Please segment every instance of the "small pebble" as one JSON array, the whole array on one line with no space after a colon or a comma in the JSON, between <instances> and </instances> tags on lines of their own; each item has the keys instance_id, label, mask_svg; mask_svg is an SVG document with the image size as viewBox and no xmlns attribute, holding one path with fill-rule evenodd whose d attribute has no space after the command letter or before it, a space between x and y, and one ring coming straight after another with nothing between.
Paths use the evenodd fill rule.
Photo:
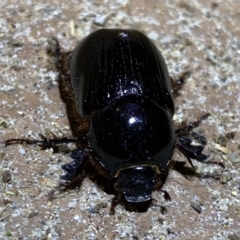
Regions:
<instances>
[{"instance_id":1,"label":"small pebble","mask_svg":"<svg viewBox=\"0 0 240 240\"><path fill-rule=\"evenodd\" d=\"M19 154L24 155L25 155L26 151L25 150L21 148L19 151Z\"/></svg>"},{"instance_id":2,"label":"small pebble","mask_svg":"<svg viewBox=\"0 0 240 240\"><path fill-rule=\"evenodd\" d=\"M231 192L232 196L237 197L238 193L235 191L233 191Z\"/></svg>"},{"instance_id":3,"label":"small pebble","mask_svg":"<svg viewBox=\"0 0 240 240\"><path fill-rule=\"evenodd\" d=\"M109 14L97 16L94 20L94 22L95 24L100 26L104 26L108 20L109 20L112 15L112 13L109 13Z\"/></svg>"}]
</instances>

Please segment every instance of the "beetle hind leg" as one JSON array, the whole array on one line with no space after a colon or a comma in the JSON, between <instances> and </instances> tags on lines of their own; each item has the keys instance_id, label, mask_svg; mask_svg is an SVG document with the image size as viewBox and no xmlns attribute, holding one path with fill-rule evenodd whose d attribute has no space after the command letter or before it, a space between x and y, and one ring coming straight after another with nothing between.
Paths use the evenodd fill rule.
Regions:
<instances>
[{"instance_id":1,"label":"beetle hind leg","mask_svg":"<svg viewBox=\"0 0 240 240\"><path fill-rule=\"evenodd\" d=\"M80 116L77 110L76 103L73 93L73 90L71 84L71 77L70 75L72 52L62 52L60 45L58 41L55 37L49 38L48 45L46 51L50 58L50 64L54 65L55 70L58 72L58 78L59 90L61 98L66 105L67 114L73 135L73 136L80 137L85 136L88 130L88 123L83 120Z\"/></svg>"}]
</instances>

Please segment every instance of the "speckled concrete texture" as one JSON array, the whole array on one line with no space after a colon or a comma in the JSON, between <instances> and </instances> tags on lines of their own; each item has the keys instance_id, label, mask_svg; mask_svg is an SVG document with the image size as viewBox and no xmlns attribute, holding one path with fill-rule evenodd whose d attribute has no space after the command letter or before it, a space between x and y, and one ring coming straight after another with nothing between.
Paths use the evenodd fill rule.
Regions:
<instances>
[{"instance_id":1,"label":"speckled concrete texture","mask_svg":"<svg viewBox=\"0 0 240 240\"><path fill-rule=\"evenodd\" d=\"M217 1L195 0L171 0L167 1L147 0L88 1L64 0L60 1L2 0L0 4L0 142L16 137L29 137L38 138L39 133L45 134L49 130L59 136L71 136L64 105L60 99L55 72L50 68L45 50L48 37L54 36L58 38L63 49L72 50L77 42L94 30L101 28L133 28L142 31L155 41L166 60L171 76L177 76L186 69L190 70L191 74L176 101L176 114L174 118L177 123L184 120L192 121L208 111L212 115L198 128L209 141L205 151L213 161L223 161L225 169L215 165L194 163L198 172L215 175L220 174L219 180L205 178L201 179L196 178L188 179L172 170L163 188L171 195L172 202L165 202L160 192L153 192L154 204L144 213L129 212L120 203L116 208L116 215L109 215L109 209L113 195L106 194L97 183L86 178L78 192L74 190L59 195L52 201L48 201L48 195L57 185L62 174L61 165L70 161L69 154L60 153L55 154L50 150L41 151L38 147L14 145L7 147L0 143L0 239L158 239L228 239L233 240L240 239L240 126L240 1L234 0ZM202 207L201 214L197 213L190 204ZM184 161L183 157L176 152L174 159ZM160 205L167 207L167 213L162 215Z\"/></svg>"}]
</instances>

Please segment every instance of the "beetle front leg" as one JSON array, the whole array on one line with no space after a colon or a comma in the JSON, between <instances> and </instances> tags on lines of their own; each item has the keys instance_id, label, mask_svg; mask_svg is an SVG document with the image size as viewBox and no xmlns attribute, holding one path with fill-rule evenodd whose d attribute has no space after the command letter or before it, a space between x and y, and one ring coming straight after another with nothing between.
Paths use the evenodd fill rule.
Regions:
<instances>
[{"instance_id":1,"label":"beetle front leg","mask_svg":"<svg viewBox=\"0 0 240 240\"><path fill-rule=\"evenodd\" d=\"M176 140L176 146L180 151L188 160L191 166L194 167L192 163L191 159L195 159L200 162L204 162L208 157L208 155L202 154L202 150L204 149L204 146L201 145L197 146L193 146L191 145L191 141L189 138L183 137L177 137Z\"/></svg>"},{"instance_id":2,"label":"beetle front leg","mask_svg":"<svg viewBox=\"0 0 240 240\"><path fill-rule=\"evenodd\" d=\"M191 145L192 140L188 137L192 134L193 135L191 131L195 128L198 127L203 120L209 117L210 113L207 113L203 115L200 118L193 122L187 124L183 124L175 130L176 138L175 145L179 150L187 159L191 166L194 167L192 162L191 159L194 159L200 162L204 162L208 157L208 155L202 154L204 147L205 146L201 145L195 146ZM205 145L206 143L206 139L202 136L199 134L195 134L197 138L201 140L201 143Z\"/></svg>"},{"instance_id":3,"label":"beetle front leg","mask_svg":"<svg viewBox=\"0 0 240 240\"><path fill-rule=\"evenodd\" d=\"M206 161L209 156L209 155L202 154L202 149L203 151L204 147L203 145L195 146L191 145L191 140L186 138L182 138L181 137L177 138L177 145L176 145L180 151L181 152L185 155L188 161L193 168L194 168L193 164L191 160L192 159L194 159L202 163L213 164L219 165L220 167L225 168L225 165L219 161Z\"/></svg>"},{"instance_id":4,"label":"beetle front leg","mask_svg":"<svg viewBox=\"0 0 240 240\"><path fill-rule=\"evenodd\" d=\"M211 114L207 113L203 115L200 118L195 121L188 124L184 124L178 128L177 128L175 132L176 136L175 145L179 150L187 159L191 166L194 168L193 164L191 160L192 159L194 159L202 163L204 162L212 164L216 164L224 168L225 167L221 162L211 161L205 161L209 156L202 153L204 146L207 142L205 138L201 135L198 133L191 131L195 128L199 126L202 121L210 116L210 115ZM198 140L202 145L196 145L198 146L191 145L192 140L188 137L191 136Z\"/></svg>"},{"instance_id":5,"label":"beetle front leg","mask_svg":"<svg viewBox=\"0 0 240 240\"><path fill-rule=\"evenodd\" d=\"M73 161L67 164L62 165L62 169L66 172L66 174L60 177L61 181L61 185L67 186L71 185L77 181L77 180L81 179L83 175L82 171L83 165L88 155L88 150L83 148L81 149L77 149L72 152L71 157L73 159L74 159Z\"/></svg>"},{"instance_id":6,"label":"beetle front leg","mask_svg":"<svg viewBox=\"0 0 240 240\"><path fill-rule=\"evenodd\" d=\"M119 188L117 183L114 183L114 186L115 194L112 200L109 214L112 215L116 214L115 213L115 207L121 202L123 198L123 194L120 188Z\"/></svg>"}]
</instances>

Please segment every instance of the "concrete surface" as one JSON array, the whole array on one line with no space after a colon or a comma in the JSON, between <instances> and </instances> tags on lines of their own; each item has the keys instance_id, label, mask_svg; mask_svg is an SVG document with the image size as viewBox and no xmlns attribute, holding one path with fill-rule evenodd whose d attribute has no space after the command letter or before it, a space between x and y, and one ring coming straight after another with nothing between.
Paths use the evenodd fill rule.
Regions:
<instances>
[{"instance_id":1,"label":"concrete surface","mask_svg":"<svg viewBox=\"0 0 240 240\"><path fill-rule=\"evenodd\" d=\"M13 145L6 148L4 144L0 144L0 239L186 239L240 239L240 147L239 143L240 105L240 1L234 0L217 1L195 0L179 0L159 1L155 0L79 1L37 1L28 0L20 1L2 0L0 4L0 142L16 137L38 137L38 133L45 133L49 130L60 136L71 136L64 104L60 101L55 72L49 68L45 51L47 38L54 35L58 38L63 48L67 50L73 49L77 42L92 31L101 27L112 28L134 28L142 31L155 41L165 58L171 75L176 76L187 68L192 72L176 101L176 124L183 120L192 121L208 111L212 116L199 127L209 142L205 150L214 161L222 161L227 167L223 170L218 166L194 163L200 172L221 175L219 180L194 178L189 180L172 170L164 187L172 197L172 202L165 202L160 192L154 192L155 203L144 213L128 212L122 204L117 206L115 216L108 215L112 196L106 193L94 182L87 177L78 191L73 190L60 195L52 202L48 201L48 195L57 185L62 174L61 165L70 161L69 154L53 154L51 150L40 151L37 147ZM189 205L193 203L201 207L202 211L200 215ZM160 205L167 207L167 214L162 215ZM183 157L176 153L174 159L184 161Z\"/></svg>"}]
</instances>

